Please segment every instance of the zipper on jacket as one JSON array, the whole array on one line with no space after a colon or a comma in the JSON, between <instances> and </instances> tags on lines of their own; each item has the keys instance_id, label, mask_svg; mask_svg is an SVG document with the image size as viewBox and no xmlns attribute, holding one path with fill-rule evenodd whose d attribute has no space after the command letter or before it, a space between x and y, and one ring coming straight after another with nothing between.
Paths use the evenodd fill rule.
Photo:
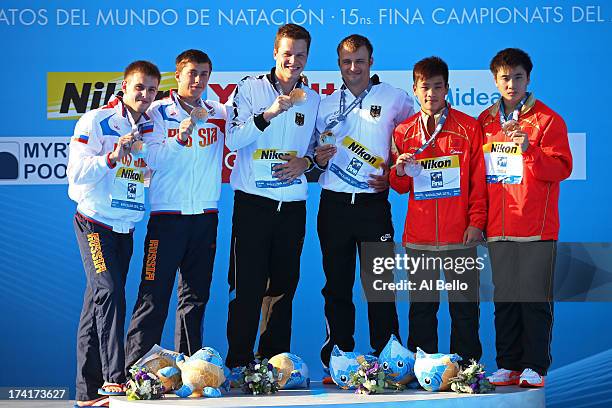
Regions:
<instances>
[{"instance_id":1,"label":"zipper on jacket","mask_svg":"<svg viewBox=\"0 0 612 408\"><path fill-rule=\"evenodd\" d=\"M351 204L355 204L355 197L356 193L354 192L352 192L351 195Z\"/></svg>"},{"instance_id":2,"label":"zipper on jacket","mask_svg":"<svg viewBox=\"0 0 612 408\"><path fill-rule=\"evenodd\" d=\"M505 185L506 184L502 183L502 231L502 239L505 240L505 198L506 190Z\"/></svg>"},{"instance_id":3,"label":"zipper on jacket","mask_svg":"<svg viewBox=\"0 0 612 408\"><path fill-rule=\"evenodd\" d=\"M195 140L198 135L198 131L197 126L194 126L194 132L192 140L192 147L193 153L192 151L193 158L192 173L190 198L189 203L191 213L196 211L194 204L194 200L196 188L195 185L196 175L196 171L198 159L198 153L199 153L196 149L199 144L199 142ZM204 209L199 209L202 210Z\"/></svg>"},{"instance_id":4,"label":"zipper on jacket","mask_svg":"<svg viewBox=\"0 0 612 408\"><path fill-rule=\"evenodd\" d=\"M439 229L438 222L438 201L439 200L435 199L435 225L436 247L439 248L439 236L438 227Z\"/></svg>"},{"instance_id":5,"label":"zipper on jacket","mask_svg":"<svg viewBox=\"0 0 612 408\"><path fill-rule=\"evenodd\" d=\"M284 116L285 117L283 123L283 130L281 136L281 144L280 149L284 149L285 145L284 143L285 139L285 135L287 127L287 122L290 115L286 114L282 116ZM280 212L281 206L284 198L283 189L286 187L282 187L277 190L279 190L280 198L278 206L277 211ZM282 88L280 94L283 95ZM284 113L288 113L288 110L287 112ZM291 186L286 186L289 187Z\"/></svg>"}]
</instances>

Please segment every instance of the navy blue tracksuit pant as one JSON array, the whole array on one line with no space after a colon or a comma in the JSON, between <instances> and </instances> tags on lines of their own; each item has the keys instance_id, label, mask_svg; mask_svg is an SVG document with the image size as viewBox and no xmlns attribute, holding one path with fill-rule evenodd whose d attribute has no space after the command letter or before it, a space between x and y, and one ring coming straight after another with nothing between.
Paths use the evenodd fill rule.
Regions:
<instances>
[{"instance_id":1,"label":"navy blue tracksuit pant","mask_svg":"<svg viewBox=\"0 0 612 408\"><path fill-rule=\"evenodd\" d=\"M125 383L124 366L124 346L123 342L125 315L125 283L133 248L133 240L132 233L124 234L114 232L107 227L77 213L74 219L74 227L86 276L87 282L77 335L77 357L76 400L91 400L98 397L97 389L106 381L117 383Z\"/></svg>"},{"instance_id":2,"label":"navy blue tracksuit pant","mask_svg":"<svg viewBox=\"0 0 612 408\"><path fill-rule=\"evenodd\" d=\"M175 331L175 351L190 355L202 347L202 324L211 284L216 247L218 216L216 212L193 215L165 214L151 215L148 223L140 287L127 335L126 346L126 370L152 348L156 344L160 344L164 325L167 317L169 304L177 270L179 271L178 296Z\"/></svg>"}]
</instances>

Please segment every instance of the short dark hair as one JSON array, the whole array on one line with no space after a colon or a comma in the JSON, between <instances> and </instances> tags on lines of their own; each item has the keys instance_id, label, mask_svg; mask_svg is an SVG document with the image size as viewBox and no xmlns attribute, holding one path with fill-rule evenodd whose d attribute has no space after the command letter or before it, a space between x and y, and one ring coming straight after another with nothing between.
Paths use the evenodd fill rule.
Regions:
<instances>
[{"instance_id":1,"label":"short dark hair","mask_svg":"<svg viewBox=\"0 0 612 408\"><path fill-rule=\"evenodd\" d=\"M193 49L189 49L182 52L176 57L175 61L176 67L176 71L180 72L185 65L190 62L196 64L204 63L208 63L211 71L212 71L212 62L209 56L204 52L200 50Z\"/></svg>"},{"instance_id":2,"label":"short dark hair","mask_svg":"<svg viewBox=\"0 0 612 408\"><path fill-rule=\"evenodd\" d=\"M161 73L156 65L148 61L143 60L139 60L131 63L125 68L124 73L124 80L130 75L135 72L139 72L147 76L157 78L158 82L161 82Z\"/></svg>"},{"instance_id":3,"label":"short dark hair","mask_svg":"<svg viewBox=\"0 0 612 408\"><path fill-rule=\"evenodd\" d=\"M348 36L341 40L337 47L337 53L339 58L340 52L344 47L350 52L354 52L362 46L365 46L368 51L368 57L371 58L373 53L373 47L369 39L364 36L357 34L353 34Z\"/></svg>"},{"instance_id":4,"label":"short dark hair","mask_svg":"<svg viewBox=\"0 0 612 408\"><path fill-rule=\"evenodd\" d=\"M514 68L521 66L524 68L528 76L529 76L533 68L533 64L529 55L523 50L516 48L507 48L500 51L492 58L490 65L490 69L495 78L498 71L502 68Z\"/></svg>"},{"instance_id":5,"label":"short dark hair","mask_svg":"<svg viewBox=\"0 0 612 408\"><path fill-rule=\"evenodd\" d=\"M311 41L311 37L309 32L304 28L298 25L294 24L287 24L280 27L277 31L275 38L274 45L274 49L277 50L279 42L283 38L289 38L293 40L305 40L307 45L307 51L309 52Z\"/></svg>"},{"instance_id":6,"label":"short dark hair","mask_svg":"<svg viewBox=\"0 0 612 408\"><path fill-rule=\"evenodd\" d=\"M414 65L413 70L413 82L416 84L418 80L426 80L433 77L440 75L443 77L445 84L448 84L449 73L448 64L439 57L435 56L431 56L423 59L419 61Z\"/></svg>"}]
</instances>

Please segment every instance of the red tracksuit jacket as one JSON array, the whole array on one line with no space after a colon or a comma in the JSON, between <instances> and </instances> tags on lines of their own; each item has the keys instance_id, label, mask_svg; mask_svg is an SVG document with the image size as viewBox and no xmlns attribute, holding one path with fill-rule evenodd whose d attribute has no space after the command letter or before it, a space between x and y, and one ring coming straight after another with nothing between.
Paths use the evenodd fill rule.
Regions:
<instances>
[{"instance_id":1,"label":"red tracksuit jacket","mask_svg":"<svg viewBox=\"0 0 612 408\"><path fill-rule=\"evenodd\" d=\"M569 144L566 124L561 117L531 94L523 107L519 116L519 125L529 136L529 147L523 154L523 176L521 184L487 183L489 209L486 230L487 240L492 241L508 240L516 241L558 240L559 227L558 199L559 195L559 182L570 176L572 169L572 158ZM478 120L482 127L484 135L483 144L508 140L507 136L502 132L499 115L500 101L480 113Z\"/></svg>"},{"instance_id":2,"label":"red tracksuit jacket","mask_svg":"<svg viewBox=\"0 0 612 408\"><path fill-rule=\"evenodd\" d=\"M481 127L475 119L459 111L449 108L449 112L445 123L435 141L416 156L416 160L447 156L457 156L460 176L460 194L451 197L415 200L413 178L408 176L398 177L394 166L390 174L390 186L399 193L410 193L407 213L403 236L403 245L417 249L436 250L463 248L463 235L469 225L483 230L486 224L487 205L484 161L483 157ZM421 128L423 127L419 112L396 127L394 131L393 158L403 153L413 153L422 145Z\"/></svg>"}]
</instances>

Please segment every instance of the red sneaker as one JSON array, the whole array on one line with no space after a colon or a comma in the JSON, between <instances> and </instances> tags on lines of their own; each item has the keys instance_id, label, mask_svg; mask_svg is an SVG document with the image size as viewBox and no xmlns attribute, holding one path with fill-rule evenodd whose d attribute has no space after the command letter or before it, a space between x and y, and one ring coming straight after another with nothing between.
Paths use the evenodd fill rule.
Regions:
<instances>
[{"instance_id":1,"label":"red sneaker","mask_svg":"<svg viewBox=\"0 0 612 408\"><path fill-rule=\"evenodd\" d=\"M525 369L520 375L519 382L519 386L526 388L535 388L544 387L545 383L545 376L541 376L536 372L531 369Z\"/></svg>"},{"instance_id":2,"label":"red sneaker","mask_svg":"<svg viewBox=\"0 0 612 408\"><path fill-rule=\"evenodd\" d=\"M326 376L324 377L323 378L322 383L326 385L333 385L335 384L331 376Z\"/></svg>"},{"instance_id":3,"label":"red sneaker","mask_svg":"<svg viewBox=\"0 0 612 408\"><path fill-rule=\"evenodd\" d=\"M494 385L498 386L519 385L519 378L522 372L509 370L501 368L488 377L489 382Z\"/></svg>"}]
</instances>

